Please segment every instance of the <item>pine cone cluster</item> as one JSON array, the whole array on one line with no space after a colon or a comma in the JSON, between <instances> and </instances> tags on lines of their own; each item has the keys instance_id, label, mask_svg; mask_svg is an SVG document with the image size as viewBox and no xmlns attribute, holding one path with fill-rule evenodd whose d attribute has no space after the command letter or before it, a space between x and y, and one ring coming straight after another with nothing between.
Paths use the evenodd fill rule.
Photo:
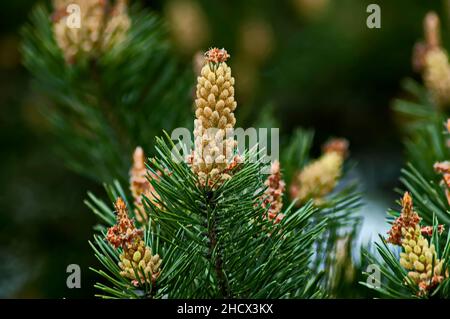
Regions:
<instances>
[{"instance_id":1,"label":"pine cone cluster","mask_svg":"<svg viewBox=\"0 0 450 319\"><path fill-rule=\"evenodd\" d=\"M124 251L119 257L120 259L119 266L121 269L120 274L124 277L130 279L133 285L138 286L140 282L155 283L161 272L160 265L161 267L162 260L158 254L154 255L153 256L151 248L145 245L144 241L140 240L137 244ZM139 279L135 278L138 273Z\"/></svg>"},{"instance_id":2,"label":"pine cone cluster","mask_svg":"<svg viewBox=\"0 0 450 319\"><path fill-rule=\"evenodd\" d=\"M197 79L196 99L195 102L196 108L194 126L194 136L195 140L194 151L191 161L193 171L198 175L200 183L204 186L207 185L213 188L219 186L222 182L231 177L229 173L231 167L236 159L234 153L236 146L236 142L233 135L233 128L236 122L234 114L237 104L234 98L234 79L231 75L231 68L225 63L229 56L227 52L223 49L214 48L205 53L206 63L201 70L201 74Z\"/></svg>"},{"instance_id":3,"label":"pine cone cluster","mask_svg":"<svg viewBox=\"0 0 450 319\"><path fill-rule=\"evenodd\" d=\"M129 217L127 208L125 203L122 198L119 197L116 201L115 206L117 219L117 223L113 226L108 229L107 235L107 239L116 249L121 247L125 250L131 249L138 242L142 236L142 230L136 228L133 220Z\"/></svg>"},{"instance_id":4,"label":"pine cone cluster","mask_svg":"<svg viewBox=\"0 0 450 319\"><path fill-rule=\"evenodd\" d=\"M94 57L110 49L124 40L131 23L130 19L127 13L127 5L126 0L117 0L113 7L108 0L54 0L53 5L55 9L53 16L53 31L56 42L63 52L65 59L68 63L74 63L79 57ZM71 18L71 14L78 14L67 12L70 5L78 5L80 9L79 15L80 21L80 28L71 26L68 20Z\"/></svg>"},{"instance_id":5,"label":"pine cone cluster","mask_svg":"<svg viewBox=\"0 0 450 319\"><path fill-rule=\"evenodd\" d=\"M403 252L400 253L400 264L408 271L408 277L419 286L419 295L426 295L437 285L442 282L447 275L443 269L444 260L439 260L434 245L429 243L423 234L430 234L429 229L420 227L420 216L414 211L412 199L409 193L405 192L402 201L402 211L400 216L395 220L389 233L389 237L387 241L393 244L403 247Z\"/></svg>"},{"instance_id":6,"label":"pine cone cluster","mask_svg":"<svg viewBox=\"0 0 450 319\"><path fill-rule=\"evenodd\" d=\"M140 223L144 223L148 221L148 217L143 204L143 195L154 205L158 206L157 200L160 200L158 195L151 184L148 178L153 179L158 179L159 176L146 169L145 162L145 156L142 147L137 147L133 154L133 165L130 171L130 188L132 195L134 199L135 213L136 218Z\"/></svg>"},{"instance_id":7,"label":"pine cone cluster","mask_svg":"<svg viewBox=\"0 0 450 319\"><path fill-rule=\"evenodd\" d=\"M143 231L136 228L134 222L129 217L127 208L124 201L120 197L116 200L115 207L117 214L117 223L108 229L106 240L116 249L120 247L123 250L119 257L120 259L119 266L121 270L120 273L123 277L130 279L132 284L137 286L141 283L155 283L160 274L160 268L162 261L158 254L153 255L150 247L146 246L143 237Z\"/></svg>"},{"instance_id":8,"label":"pine cone cluster","mask_svg":"<svg viewBox=\"0 0 450 319\"><path fill-rule=\"evenodd\" d=\"M429 245L428 240L421 235L420 227L417 224L416 228L402 228L402 232L403 236L402 241L402 247L404 248L404 252L400 253L400 263L405 269L409 270L408 275L419 287L421 295L427 293L438 284L444 280L443 271L442 273L444 260L438 260L435 248L433 244ZM435 265L433 269L433 264Z\"/></svg>"},{"instance_id":9,"label":"pine cone cluster","mask_svg":"<svg viewBox=\"0 0 450 319\"><path fill-rule=\"evenodd\" d=\"M418 42L414 47L413 56L413 67L417 72L421 72L425 85L429 91L434 102L439 106L450 104L450 66L447 52L441 47L440 32L440 23L439 18L435 12L429 12L424 19L424 27L425 41Z\"/></svg>"},{"instance_id":10,"label":"pine cone cluster","mask_svg":"<svg viewBox=\"0 0 450 319\"><path fill-rule=\"evenodd\" d=\"M421 219L418 214L414 211L412 199L409 193L405 191L402 201L402 210L400 215L393 223L391 228L388 233L389 235L387 241L392 244L401 246L405 230L409 230L410 228L414 230L418 227Z\"/></svg>"},{"instance_id":11,"label":"pine cone cluster","mask_svg":"<svg viewBox=\"0 0 450 319\"><path fill-rule=\"evenodd\" d=\"M441 48L436 48L431 50L426 54L425 61L425 66L423 76L425 85L429 90L435 102L439 105L445 105L450 103L450 64L449 64L447 52Z\"/></svg>"},{"instance_id":12,"label":"pine cone cluster","mask_svg":"<svg viewBox=\"0 0 450 319\"><path fill-rule=\"evenodd\" d=\"M275 223L279 223L285 216L281 212L283 205L282 197L285 190L285 183L282 178L279 161L274 161L271 165L271 169L270 174L265 182L265 186L267 186L267 188L263 195L263 199L262 208L268 208L267 214L267 218Z\"/></svg>"},{"instance_id":13,"label":"pine cone cluster","mask_svg":"<svg viewBox=\"0 0 450 319\"><path fill-rule=\"evenodd\" d=\"M314 199L315 203L319 204L323 201L323 197L333 190L342 174L342 168L348 148L348 141L341 139L333 139L324 146L323 149L324 153L320 158L307 165L295 176L290 188L291 197L298 199L298 204L302 204L310 199Z\"/></svg>"},{"instance_id":14,"label":"pine cone cluster","mask_svg":"<svg viewBox=\"0 0 450 319\"><path fill-rule=\"evenodd\" d=\"M412 61L413 68L415 71L420 73L424 71L425 65L425 60L428 52L441 46L440 35L440 23L439 18L435 12L429 12L424 19L423 28L425 37L425 41L420 41L416 43L413 50Z\"/></svg>"}]
</instances>

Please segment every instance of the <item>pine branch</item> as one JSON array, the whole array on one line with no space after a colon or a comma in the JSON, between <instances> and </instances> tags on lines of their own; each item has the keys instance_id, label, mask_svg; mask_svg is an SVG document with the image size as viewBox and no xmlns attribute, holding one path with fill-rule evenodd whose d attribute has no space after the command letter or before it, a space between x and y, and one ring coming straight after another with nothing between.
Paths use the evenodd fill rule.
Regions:
<instances>
[{"instance_id":1,"label":"pine branch","mask_svg":"<svg viewBox=\"0 0 450 319\"><path fill-rule=\"evenodd\" d=\"M327 226L325 230L315 243L315 254L312 260L312 269L316 269L318 275L322 270L325 274L322 280L322 284L326 291L330 292L333 285L337 285L333 276L333 270L339 267L336 257L338 251L337 243L344 240L351 234L356 232L360 223L360 219L356 213L362 205L361 195L354 181L346 181L345 177L346 169L344 168L343 175L335 188L321 200L321 203L316 203L318 211L314 219L318 221L323 219L327 219ZM284 175L290 186L294 183L294 177L313 161L310 157L310 151L312 146L314 133L309 130L298 129L294 134L282 153L281 159L284 170ZM350 265L347 267L355 267L350 257ZM316 174L326 174L321 171ZM315 178L319 179L322 177L318 176ZM318 188L319 184L314 186Z\"/></svg>"},{"instance_id":2,"label":"pine branch","mask_svg":"<svg viewBox=\"0 0 450 319\"><path fill-rule=\"evenodd\" d=\"M446 298L450 298L449 281L448 275L430 295L420 295L419 287L410 280L408 276L408 272L404 269L400 263L396 252L389 248L384 238L380 235L381 243L376 243L376 247L379 257L372 254L364 250L364 255L370 264L375 264L380 266L381 276L384 279L380 286L373 286L365 282L359 282L363 285L378 292L382 297L391 298L428 298L433 297ZM448 260L450 247L449 243L450 236L448 236L444 246L444 252L438 253L437 258L441 260ZM431 240L435 247L440 247L439 238L436 237ZM447 270L449 265L447 261L442 268ZM434 226L437 231L437 218ZM365 273L368 277L370 274ZM381 264L379 258L381 258Z\"/></svg>"},{"instance_id":3,"label":"pine branch","mask_svg":"<svg viewBox=\"0 0 450 319\"><path fill-rule=\"evenodd\" d=\"M380 236L381 244L376 244L378 253L384 262L380 267L386 281L382 287L368 287L376 290L382 295L394 298L428 298L438 296L442 298L449 298L448 281L448 254L449 232L438 222L443 222L448 226L449 222L448 207L450 200L448 188L447 162L437 163L449 159L449 151L447 137L444 131L444 123L447 119L446 108L449 104L450 68L447 55L440 42L439 17L433 12L427 14L424 20L425 42L416 45L413 58L415 68L422 73L424 87L410 79L404 82L404 89L411 94L412 101L397 100L394 105L394 109L409 121L405 126L408 137L406 144L408 164L402 171L401 183L412 193L405 192L401 203L402 211L389 210L391 226L387 240ZM402 246L399 259L387 244ZM375 262L375 258L366 251L366 256L370 261ZM439 241L442 236L447 236L447 242Z\"/></svg>"},{"instance_id":4,"label":"pine branch","mask_svg":"<svg viewBox=\"0 0 450 319\"><path fill-rule=\"evenodd\" d=\"M144 149L153 150L150 144L161 128L170 129L181 125L186 126L185 119L189 110L192 81L191 70L181 65L173 56L171 45L167 40L167 29L158 17L137 6L131 8L130 15L132 23L123 42L96 56L88 59L79 59L70 65L64 60L63 53L56 43L49 10L42 6L38 6L32 11L31 22L22 29L22 52L24 64L35 78L34 88L46 97L49 103L40 107L55 139L55 148L71 169L96 180L110 182L115 178L125 183L130 162L129 154L137 145L141 145ZM169 107L172 111L167 113Z\"/></svg>"},{"instance_id":5,"label":"pine branch","mask_svg":"<svg viewBox=\"0 0 450 319\"><path fill-rule=\"evenodd\" d=\"M314 281L309 266L314 242L323 231L326 225L326 220L312 224L312 217L318 212L309 204L294 212L292 205L285 210L286 217L278 224L263 219L264 209L257 204L263 189L263 176L259 175L262 162L254 163L244 162L237 173L219 188L213 191L196 187L197 180L186 163L175 163L171 157L172 142L158 139L156 145L160 157L148 165L150 170L163 172L160 179L150 181L161 198L157 206L145 206L151 219L147 225L148 237L145 242L154 245L156 239L159 243L159 247L156 251L163 259L162 273L157 282L155 297L166 296L170 298L208 298L212 297L233 298L277 298L310 297L319 296L319 276ZM101 201L91 199L90 204L104 220L111 221L112 210L107 211ZM97 254L112 273L116 269L110 264L117 260L119 252L113 250L117 257L110 256L109 263L105 261L105 253ZM104 240L99 244L106 251ZM116 290L107 291L113 294L118 294ZM119 194L120 190L114 189L114 193ZM130 296L136 293L132 290Z\"/></svg>"}]
</instances>

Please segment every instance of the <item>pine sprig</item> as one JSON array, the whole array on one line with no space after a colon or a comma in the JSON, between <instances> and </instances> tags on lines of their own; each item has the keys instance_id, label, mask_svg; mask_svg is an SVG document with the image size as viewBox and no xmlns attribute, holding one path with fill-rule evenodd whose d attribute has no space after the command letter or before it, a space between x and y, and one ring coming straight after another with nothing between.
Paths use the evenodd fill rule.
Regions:
<instances>
[{"instance_id":1,"label":"pine sprig","mask_svg":"<svg viewBox=\"0 0 450 319\"><path fill-rule=\"evenodd\" d=\"M436 173L434 166L436 162L445 161L450 158L447 138L444 124L447 118L445 108L437 103L436 96L432 96L433 89L428 82L427 88L409 79L404 81L403 87L411 96L411 100L395 100L394 109L407 122L403 127L407 135L406 148L408 162L405 168L401 170L402 174L400 180L404 186L411 194L420 217L425 225L432 225L433 230L429 245L434 245L437 255L437 260L444 260L443 270L444 278L430 294L425 288L426 294L409 276L407 271L400 263L397 249L392 249L381 235L381 243L376 243L376 248L381 261L366 251L365 255L369 262L379 264L384 281L380 287L374 287L366 283L362 283L378 292L381 296L392 298L414 298L423 297L427 298L437 296L443 298L449 298L448 281L448 240L444 243L440 238L448 235L448 227L450 220L447 197L441 181L442 176ZM388 219L391 223L402 214L395 210L388 210ZM433 259L432 275L435 271L435 259ZM440 229L444 229L444 233L440 234ZM444 224L439 226L438 220ZM429 287L433 284L430 279Z\"/></svg>"},{"instance_id":2,"label":"pine sprig","mask_svg":"<svg viewBox=\"0 0 450 319\"><path fill-rule=\"evenodd\" d=\"M446 236L445 242L441 242L441 236L438 230L439 223L438 219L435 215L433 218L433 235L430 240L430 244L436 246L437 260L445 260L442 269L447 270L447 274L442 282L429 294L425 295L421 295L418 285L413 282L408 276L408 271L399 263L399 253L398 249L392 249L381 234L380 237L380 243L376 243L377 256L365 250L364 255L370 263L378 265L380 268L382 281L379 286L374 286L365 282L359 282L363 285L378 292L381 296L389 298L429 298L433 297L446 298L450 298L450 290L448 272L450 252L450 234ZM433 261L432 270L435 265ZM364 275L371 275L366 273Z\"/></svg>"},{"instance_id":3,"label":"pine sprig","mask_svg":"<svg viewBox=\"0 0 450 319\"><path fill-rule=\"evenodd\" d=\"M398 99L394 103L393 109L405 118L406 123L403 127L407 135L405 144L406 148L407 159L426 179L438 181L438 177L433 169L433 165L438 161L443 161L450 158L450 151L447 145L447 139L444 133L445 129L444 124L448 117L444 110L437 107L430 98L428 92L424 87L412 80L410 79L404 81L403 88L411 94L411 100Z\"/></svg>"},{"instance_id":4,"label":"pine sprig","mask_svg":"<svg viewBox=\"0 0 450 319\"><path fill-rule=\"evenodd\" d=\"M407 139L405 143L408 163L405 168L401 170L401 183L410 191L421 216L427 224L432 224L434 214L443 224L450 225L450 217L448 209L448 204L445 193L444 188L440 185L442 176L436 173L433 166L437 162L445 161L450 159L450 149L448 145L447 135L444 124L447 120L447 116L444 109L440 108L433 102L427 89L421 85L410 79L404 81L403 87L412 96L412 101L400 100L396 100L394 104L394 110L409 120L404 127L407 134Z\"/></svg>"},{"instance_id":5,"label":"pine sprig","mask_svg":"<svg viewBox=\"0 0 450 319\"><path fill-rule=\"evenodd\" d=\"M167 35L167 28L157 16L135 5L129 10L132 23L124 41L103 54L91 59L80 59L71 64L66 63L61 50L55 42L49 10L43 6L37 6L32 13L30 22L22 30L22 52L24 65L33 74L36 89L47 97L48 105L42 105L40 110L44 115L55 141L55 147L71 169L95 180L110 182L115 178L124 183L130 162L129 154L137 145L141 145L144 149L153 150L150 144L161 128L172 129L178 126L186 126L185 120L189 111L192 73L189 67L182 66L174 57Z\"/></svg>"},{"instance_id":6,"label":"pine sprig","mask_svg":"<svg viewBox=\"0 0 450 319\"><path fill-rule=\"evenodd\" d=\"M261 194L264 189L264 177L261 173L262 161L254 163L244 161L232 178L215 190L197 187L197 179L186 162L174 162L171 151L174 142L158 138L156 145L159 156L149 164L149 169L162 172L160 179L151 181L160 198L157 206L145 205L151 218L146 228L148 233L154 235L146 237L146 244L152 245L156 241L160 242L156 251L163 260L162 272L157 281L157 289L154 293L153 297L184 298L209 298L213 297L244 298L273 298L318 297L321 293L317 284L321 277L315 277L309 267L314 243L326 227L326 218L313 225L312 220L317 211L310 203L294 211L292 205L285 210L286 217L278 224L263 219L265 211L259 204ZM117 275L118 268L112 265L117 259L119 252L110 248L105 240L97 237L96 247L96 254L110 273ZM96 287L115 296L119 296L118 291L128 291L124 287L130 289L128 297L148 296L148 293L136 292L135 287L119 285L125 283L121 278L118 284L101 273L113 285L110 291L104 284ZM110 221L112 212L105 209L103 203L91 197L90 204L102 219ZM117 257L109 255L112 251Z\"/></svg>"},{"instance_id":7,"label":"pine sprig","mask_svg":"<svg viewBox=\"0 0 450 319\"><path fill-rule=\"evenodd\" d=\"M443 223L450 226L450 213L448 209L448 205L445 193L442 187L434 180L427 180L418 169L417 169L411 164L407 164L406 168L402 170L402 176L400 180L403 184L411 193L415 200L415 204L421 213L421 216L427 224L432 224L434 214Z\"/></svg>"},{"instance_id":8,"label":"pine sprig","mask_svg":"<svg viewBox=\"0 0 450 319\"><path fill-rule=\"evenodd\" d=\"M315 253L312 259L312 269L315 269L317 274L324 272L324 276L322 276L322 286L332 295L332 286L338 285L333 277L333 269L338 267L336 257L337 242L346 238L349 234L353 233L357 230L360 223L360 219L357 212L362 205L362 196L355 183L345 179L346 170L344 168L344 175L341 180L333 191L325 197L324 201L320 205L316 205L317 212L313 218L316 222L327 218L327 225L325 230L315 242ZM313 131L309 130L297 129L282 153L281 160L284 172L288 185L292 183L292 178L308 164L312 160L310 155L314 136ZM355 239L356 235L352 235L352 245L356 244ZM353 267L353 264L348 267Z\"/></svg>"}]
</instances>

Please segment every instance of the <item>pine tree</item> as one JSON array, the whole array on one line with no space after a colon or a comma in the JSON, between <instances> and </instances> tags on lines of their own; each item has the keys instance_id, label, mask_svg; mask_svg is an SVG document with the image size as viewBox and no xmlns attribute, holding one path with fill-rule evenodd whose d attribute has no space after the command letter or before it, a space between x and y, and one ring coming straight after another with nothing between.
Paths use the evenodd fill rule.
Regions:
<instances>
[{"instance_id":1,"label":"pine tree","mask_svg":"<svg viewBox=\"0 0 450 319\"><path fill-rule=\"evenodd\" d=\"M179 150L167 134L155 140L161 129L170 130L178 126L192 127L188 119L193 72L174 58L165 25L159 18L137 6L129 8L125 0L110 1L88 0L53 0L53 14L41 5L34 10L30 24L24 28L22 50L25 65L34 76L36 90L47 98L42 110L55 139L55 146L70 168L97 181L106 182L106 190L113 207L90 193L86 203L100 219L91 245L103 269L93 269L107 281L97 284L101 297L126 298L311 298L340 296L335 287L353 281L354 270L340 277L343 264L352 259L349 252L360 221L355 214L361 203L356 185L345 180L348 142L337 138L325 145L322 156L315 160L309 157L313 134L309 131L297 130L279 161L271 162L268 175L261 173L267 162L262 153L252 148L239 153L236 141L226 135L235 125L234 77L227 63L229 56L225 50L211 49L199 63L195 102L194 149L190 152ZM72 15L65 10L72 4L80 6L80 28L70 26Z\"/></svg>"},{"instance_id":2,"label":"pine tree","mask_svg":"<svg viewBox=\"0 0 450 319\"><path fill-rule=\"evenodd\" d=\"M125 0L110 1L88 0L60 1L54 0L52 15L46 7L39 6L32 12L31 21L23 30L22 52L24 65L34 75L36 91L45 96L47 104L41 106L41 111L55 140L55 148L70 168L97 181L113 182L114 177L125 183L130 162L129 154L139 144L149 152L153 150L151 143L162 127L167 130L186 125L184 121L189 113L188 105L191 93L191 68L182 65L174 56L164 23L154 14L135 6L128 8ZM66 12L69 5L80 5L80 28L70 27L71 12Z\"/></svg>"},{"instance_id":3,"label":"pine tree","mask_svg":"<svg viewBox=\"0 0 450 319\"><path fill-rule=\"evenodd\" d=\"M168 135L156 139L156 156L146 160L146 190L134 191L137 167L142 167L140 154L131 173L132 194L139 197L129 202L127 194L118 183L106 187L110 200L115 203L115 210L91 194L87 203L102 221L91 244L104 270L94 270L105 279L107 283L97 283L101 297L126 298L313 298L328 296L327 285L324 281L324 272L315 267L326 268L328 264L316 262L320 256L329 256L325 250L317 250L317 246L325 237L331 244L340 228L359 205L359 197L352 188L339 191L329 197L323 191L320 203L305 200L296 205L296 200L285 206L283 199L286 188L280 162L272 162L268 176L262 173L264 160L254 148L238 154L236 142L223 133L234 127L235 121L233 112L237 105L234 99L234 79L226 62L229 56L225 50L213 49L207 52L205 64L198 78L194 138L194 151L183 154ZM307 163L307 150L310 146L296 140L291 147L291 154L284 158L303 164ZM345 153L339 146L346 145L336 142L327 146L325 153L331 152L339 157ZM131 217L143 209L146 218L135 221ZM338 174L326 176L333 189ZM312 135L298 133L298 138L311 140ZM295 148L306 150L299 158ZM335 168L341 171L342 157ZM296 172L298 165L291 165ZM208 128L214 128L212 136Z\"/></svg>"},{"instance_id":4,"label":"pine tree","mask_svg":"<svg viewBox=\"0 0 450 319\"><path fill-rule=\"evenodd\" d=\"M362 283L376 290L383 296L394 298L426 298L435 297L450 298L449 280L450 234L448 230L450 224L448 188L449 156L447 110L450 101L447 96L450 89L450 67L447 54L441 43L438 16L434 13L428 13L424 20L425 42L420 42L414 47L413 68L422 74L424 86L409 80L405 81L405 87L412 95L415 101L397 100L394 108L409 120L406 126L408 140L406 144L408 163L402 171L401 182L407 190L404 194L400 204L402 208L400 212L396 210L389 210L389 221L391 228L387 236L380 236L381 243L376 243L376 249L381 258L380 270L384 279L378 287ZM365 254L371 263L379 264L380 260L373 254L366 251Z\"/></svg>"}]
</instances>

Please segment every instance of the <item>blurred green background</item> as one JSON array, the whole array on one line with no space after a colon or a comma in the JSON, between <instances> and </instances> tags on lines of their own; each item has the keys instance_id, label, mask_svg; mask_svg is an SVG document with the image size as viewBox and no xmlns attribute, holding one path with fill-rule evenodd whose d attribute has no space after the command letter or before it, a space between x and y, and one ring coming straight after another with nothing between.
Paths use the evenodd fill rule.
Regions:
<instances>
[{"instance_id":1,"label":"blurred green background","mask_svg":"<svg viewBox=\"0 0 450 319\"><path fill-rule=\"evenodd\" d=\"M352 158L359 164L355 174L362 180L367 203L362 213L365 217L362 238L368 240L375 233L384 231L384 211L393 203L399 170L403 162L402 136L398 125L400 121L390 109L392 99L402 95L401 80L406 77L420 78L411 71L411 54L413 45L422 35L422 19L429 10L436 10L441 17L444 35L448 33L449 1L398 0L394 1L336 0L229 0L175 0L171 1L139 1L166 18L179 55L187 63L192 63L195 53L211 46L225 47L232 54L231 62L237 85L238 117L244 125L252 125L257 117L269 116L280 128L282 135L288 135L298 126L316 129L316 155L321 143L331 136L344 136L350 140ZM2 1L0 8L0 135L1 142L0 175L0 298L56 298L93 297L95 276L87 267L98 264L87 242L91 237L95 219L83 202L88 189L102 195L102 186L70 172L52 150L50 136L36 107L41 102L30 86L30 77L21 65L18 47L20 43L19 29L27 20L29 12L38 1ZM72 263L80 264L82 271L82 289L66 288L66 266ZM366 28L366 8L371 2L381 5L381 29Z\"/></svg>"}]
</instances>

